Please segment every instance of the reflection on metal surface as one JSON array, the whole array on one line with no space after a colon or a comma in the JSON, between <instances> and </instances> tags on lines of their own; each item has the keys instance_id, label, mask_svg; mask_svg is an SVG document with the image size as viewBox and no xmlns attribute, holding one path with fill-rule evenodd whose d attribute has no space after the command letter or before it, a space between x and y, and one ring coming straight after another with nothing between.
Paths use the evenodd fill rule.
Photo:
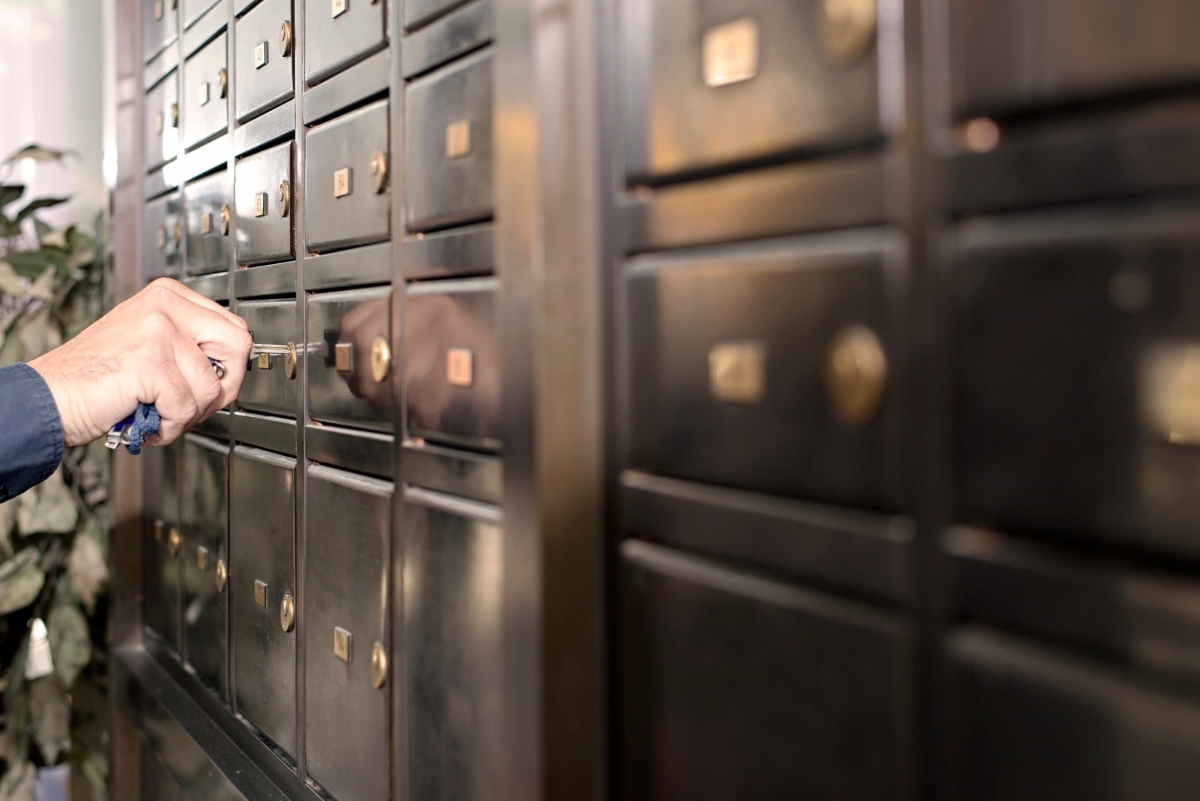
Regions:
<instances>
[{"instance_id":1,"label":"reflection on metal surface","mask_svg":"<svg viewBox=\"0 0 1200 801\"><path fill-rule=\"evenodd\" d=\"M761 400L765 390L765 345L761 341L719 342L708 353L710 394L716 399L724 402L754 404Z\"/></svg>"},{"instance_id":2,"label":"reflection on metal surface","mask_svg":"<svg viewBox=\"0 0 1200 801\"><path fill-rule=\"evenodd\" d=\"M873 331L865 326L855 325L842 330L830 345L826 376L830 396L835 413L845 422L862 426L874 418L882 403L888 372L887 359L880 341Z\"/></svg>"},{"instance_id":3,"label":"reflection on metal surface","mask_svg":"<svg viewBox=\"0 0 1200 801\"><path fill-rule=\"evenodd\" d=\"M981 154L991 152L999 145L1001 138L1001 130L998 124L990 118L980 117L968 121L962 124L958 131L961 146L969 152Z\"/></svg>"},{"instance_id":4,"label":"reflection on metal surface","mask_svg":"<svg viewBox=\"0 0 1200 801\"><path fill-rule=\"evenodd\" d=\"M335 627L333 634L333 651L335 656L343 661L348 662L352 661L352 633L341 627Z\"/></svg>"},{"instance_id":5,"label":"reflection on metal surface","mask_svg":"<svg viewBox=\"0 0 1200 801\"><path fill-rule=\"evenodd\" d=\"M295 602L291 593L285 593L281 601L280 608L280 626L283 632L291 632L294 626L295 614Z\"/></svg>"},{"instance_id":6,"label":"reflection on metal surface","mask_svg":"<svg viewBox=\"0 0 1200 801\"><path fill-rule=\"evenodd\" d=\"M182 538L178 529L171 527L169 534L169 552L171 557L175 557L178 556L182 541Z\"/></svg>"},{"instance_id":7,"label":"reflection on metal surface","mask_svg":"<svg viewBox=\"0 0 1200 801\"><path fill-rule=\"evenodd\" d=\"M1160 343L1148 349L1141 358L1141 396L1144 421L1152 434L1170 443L1184 445L1200 445L1200 343L1195 342Z\"/></svg>"},{"instance_id":8,"label":"reflection on metal surface","mask_svg":"<svg viewBox=\"0 0 1200 801\"><path fill-rule=\"evenodd\" d=\"M387 343L390 335L391 291L389 287L375 288L316 294L310 297L308 309L308 337L311 354L308 358L307 381L310 414L314 420L385 430L391 430L392 391L390 382L375 380L375 368L390 370L390 353L374 353L376 339Z\"/></svg>"},{"instance_id":9,"label":"reflection on metal surface","mask_svg":"<svg viewBox=\"0 0 1200 801\"><path fill-rule=\"evenodd\" d=\"M824 0L823 29L825 47L830 56L839 64L850 64L863 56L873 42L876 27L877 15L876 0Z\"/></svg>"},{"instance_id":10,"label":"reflection on metal surface","mask_svg":"<svg viewBox=\"0 0 1200 801\"><path fill-rule=\"evenodd\" d=\"M746 17L710 29L703 34L703 70L705 85L712 87L718 87L751 79L758 73L759 59L759 46L758 25L752 17Z\"/></svg>"},{"instance_id":11,"label":"reflection on metal surface","mask_svg":"<svg viewBox=\"0 0 1200 801\"><path fill-rule=\"evenodd\" d=\"M216 588L218 593L223 592L227 581L228 576L226 562L222 559L218 559L215 571L215 576Z\"/></svg>"},{"instance_id":12,"label":"reflection on metal surface","mask_svg":"<svg viewBox=\"0 0 1200 801\"><path fill-rule=\"evenodd\" d=\"M372 647L371 664L371 676L372 686L376 689L381 689L386 682L387 676L388 661L385 648L382 643L377 641Z\"/></svg>"}]
</instances>

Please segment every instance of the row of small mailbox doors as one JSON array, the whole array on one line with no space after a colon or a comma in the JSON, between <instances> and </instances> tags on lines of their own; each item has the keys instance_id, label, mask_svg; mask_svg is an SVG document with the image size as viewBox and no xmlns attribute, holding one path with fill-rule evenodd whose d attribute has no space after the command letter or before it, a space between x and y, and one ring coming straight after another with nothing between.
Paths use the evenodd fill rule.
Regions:
<instances>
[{"instance_id":1,"label":"row of small mailbox doors","mask_svg":"<svg viewBox=\"0 0 1200 801\"><path fill-rule=\"evenodd\" d=\"M414 122L405 138L407 151L405 185L408 231L417 233L483 220L492 215L491 50L485 50L459 61L409 88L406 94L407 113ZM233 177L224 171L187 184L182 195L186 206L188 274L199 274L228 269L233 241L240 265L293 259L295 208L302 198L294 195L294 144L287 142L239 159ZM388 100L378 102L310 130L305 172L306 245L312 252L385 240L389 237L391 205ZM147 260L150 273L178 274L184 228L177 196L171 195L146 203ZM148 126L157 126L163 112L154 108L174 78L167 78L147 99ZM161 131L157 135L166 156L171 149Z\"/></svg>"},{"instance_id":2,"label":"row of small mailbox doors","mask_svg":"<svg viewBox=\"0 0 1200 801\"><path fill-rule=\"evenodd\" d=\"M407 490L403 507L403 639L410 646L406 655L393 655L386 635L392 564L391 524L393 483L318 465L308 466L303 592L299 590L294 494L298 467L294 458L246 446L235 447L190 434L166 453L163 518L155 522L144 552L144 621L207 685L293 760L297 753L297 626L305 630L305 752L310 776L340 801L374 801L388 796L390 693L403 692L409 722L423 737L412 740L412 782L428 787L490 782L488 742L498 696L501 574L501 521L497 507L416 489ZM406 687L393 689L392 675L405 675ZM405 670L397 674L393 659L406 659Z\"/></svg>"}]
</instances>

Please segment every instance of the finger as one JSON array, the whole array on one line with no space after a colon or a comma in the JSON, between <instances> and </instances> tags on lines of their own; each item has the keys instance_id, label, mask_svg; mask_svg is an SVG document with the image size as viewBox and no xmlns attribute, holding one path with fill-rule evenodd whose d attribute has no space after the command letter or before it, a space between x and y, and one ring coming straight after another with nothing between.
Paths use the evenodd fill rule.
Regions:
<instances>
[{"instance_id":1,"label":"finger","mask_svg":"<svg viewBox=\"0 0 1200 801\"><path fill-rule=\"evenodd\" d=\"M149 286L167 290L190 302L222 315L230 322L244 329L248 329L246 322L239 316L231 312L225 307L187 287L181 283L172 279L164 277L155 280Z\"/></svg>"},{"instance_id":2,"label":"finger","mask_svg":"<svg viewBox=\"0 0 1200 801\"><path fill-rule=\"evenodd\" d=\"M195 401L196 410L191 419L187 421L186 427L190 428L221 408L220 401L223 394L223 387L215 372L209 359L198 346L184 339L178 339L175 345L175 358L181 376L186 382Z\"/></svg>"},{"instance_id":3,"label":"finger","mask_svg":"<svg viewBox=\"0 0 1200 801\"><path fill-rule=\"evenodd\" d=\"M162 310L183 335L201 348L208 357L216 359L227 365L231 362L248 360L252 344L250 335L244 327L235 325L223 315L193 303L174 293L167 292L162 301Z\"/></svg>"},{"instance_id":4,"label":"finger","mask_svg":"<svg viewBox=\"0 0 1200 801\"><path fill-rule=\"evenodd\" d=\"M144 441L151 445L165 445L175 441L181 436L198 414L198 404L190 386L181 373L173 359L167 359L157 372L150 397L146 402L154 403L159 415L159 431Z\"/></svg>"}]
</instances>

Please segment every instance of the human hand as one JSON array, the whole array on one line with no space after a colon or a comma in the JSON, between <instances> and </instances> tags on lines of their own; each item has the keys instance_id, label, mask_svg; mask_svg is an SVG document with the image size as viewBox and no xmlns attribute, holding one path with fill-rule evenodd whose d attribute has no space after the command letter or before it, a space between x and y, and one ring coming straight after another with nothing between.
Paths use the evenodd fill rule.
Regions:
<instances>
[{"instance_id":1,"label":"human hand","mask_svg":"<svg viewBox=\"0 0 1200 801\"><path fill-rule=\"evenodd\" d=\"M371 353L373 341L378 337L389 339L390 297L381 297L361 303L343 316L338 334L338 342L351 342L354 363L352 370L339 372L340 376L355 397L365 400L374 406L385 408L390 404L391 392L390 381L378 382L374 380L371 365Z\"/></svg>"},{"instance_id":2,"label":"human hand","mask_svg":"<svg viewBox=\"0 0 1200 801\"><path fill-rule=\"evenodd\" d=\"M244 379L252 343L246 324L241 318L170 278L159 278L72 339L29 363L46 382L58 408L66 447L85 444L103 436L111 427L132 413L140 402L156 405L160 417L160 430L145 443L158 446L175 440L187 429L234 401ZM218 379L209 358L222 362L225 369L224 379Z\"/></svg>"}]
</instances>

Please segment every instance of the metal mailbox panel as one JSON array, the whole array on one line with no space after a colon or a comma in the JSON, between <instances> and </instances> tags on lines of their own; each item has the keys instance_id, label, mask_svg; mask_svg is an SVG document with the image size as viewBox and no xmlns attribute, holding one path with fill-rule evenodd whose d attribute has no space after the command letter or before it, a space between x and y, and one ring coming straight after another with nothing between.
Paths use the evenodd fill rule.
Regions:
<instances>
[{"instance_id":1,"label":"metal mailbox panel","mask_svg":"<svg viewBox=\"0 0 1200 801\"><path fill-rule=\"evenodd\" d=\"M295 582L295 520L294 499L295 459L239 445L234 451L231 463L231 512L229 585L234 656L233 668L237 709L291 756L296 754L296 639L294 627L285 632L281 612L287 598L297 605Z\"/></svg>"},{"instance_id":2,"label":"metal mailbox panel","mask_svg":"<svg viewBox=\"0 0 1200 801\"><path fill-rule=\"evenodd\" d=\"M632 467L682 478L795 496L882 507L896 502L894 439L890 435L893 403L888 399L888 360L896 358L888 310L893 286L902 280L899 252L887 235L858 233L713 249L698 254L645 256L628 263L628 335L629 457Z\"/></svg>"},{"instance_id":3,"label":"metal mailbox panel","mask_svg":"<svg viewBox=\"0 0 1200 801\"><path fill-rule=\"evenodd\" d=\"M499 358L495 327L495 278L409 284L407 291L405 321L406 360L405 371L408 431L410 435L457 444L488 449L500 449L499 390Z\"/></svg>"},{"instance_id":4,"label":"metal mailbox panel","mask_svg":"<svg viewBox=\"0 0 1200 801\"><path fill-rule=\"evenodd\" d=\"M383 100L314 129L308 135L305 191L307 215L307 245L312 252L387 239L390 231L390 209L388 127L388 100Z\"/></svg>"},{"instance_id":5,"label":"metal mailbox panel","mask_svg":"<svg viewBox=\"0 0 1200 801\"><path fill-rule=\"evenodd\" d=\"M145 203L144 211L143 240L143 275L148 279L165 275L176 277L180 274L183 227L179 194L171 194Z\"/></svg>"},{"instance_id":6,"label":"metal mailbox panel","mask_svg":"<svg viewBox=\"0 0 1200 801\"><path fill-rule=\"evenodd\" d=\"M181 554L183 577L183 621L186 659L200 678L216 690L222 698L227 697L226 667L227 647L227 595L225 591L228 563L226 536L228 505L228 471L229 447L225 444L188 434L182 444L182 493L180 501L184 543Z\"/></svg>"},{"instance_id":7,"label":"metal mailbox panel","mask_svg":"<svg viewBox=\"0 0 1200 801\"><path fill-rule=\"evenodd\" d=\"M388 431L392 430L391 355L390 343L391 287L381 287L309 296L308 301L307 371L309 411L314 420Z\"/></svg>"},{"instance_id":8,"label":"metal mailbox panel","mask_svg":"<svg viewBox=\"0 0 1200 801\"><path fill-rule=\"evenodd\" d=\"M341 801L374 801L388 796L389 776L389 706L388 659L390 655L386 637L392 483L312 465L307 486L306 593L305 603L306 647L306 719L320 724L306 726L308 772L323 788ZM336 721L353 722L353 726L328 725Z\"/></svg>"},{"instance_id":9,"label":"metal mailbox panel","mask_svg":"<svg viewBox=\"0 0 1200 801\"><path fill-rule=\"evenodd\" d=\"M296 417L298 411L298 358L286 353L289 347L296 349L297 331L296 301L292 300L242 301L237 305L237 312L246 322L256 344L274 346L270 352L252 358L238 398L239 407L275 413Z\"/></svg>"},{"instance_id":10,"label":"metal mailbox panel","mask_svg":"<svg viewBox=\"0 0 1200 801\"><path fill-rule=\"evenodd\" d=\"M305 72L307 82L312 85L384 46L386 39L385 11L387 4L378 0L305 0L306 49Z\"/></svg>"},{"instance_id":11,"label":"metal mailbox panel","mask_svg":"<svg viewBox=\"0 0 1200 801\"><path fill-rule=\"evenodd\" d=\"M488 48L412 83L406 94L406 165L407 227L416 232L486 219L493 213L492 120L492 49Z\"/></svg>"},{"instance_id":12,"label":"metal mailbox panel","mask_svg":"<svg viewBox=\"0 0 1200 801\"><path fill-rule=\"evenodd\" d=\"M622 608L621 722L623 797L637 801L677 797L710 801L734 798L831 798L879 801L911 798L912 714L912 633L903 618L863 605L726 569L718 564L631 540L623 547L625 584Z\"/></svg>"},{"instance_id":13,"label":"metal mailbox panel","mask_svg":"<svg viewBox=\"0 0 1200 801\"><path fill-rule=\"evenodd\" d=\"M292 54L294 48L291 0L265 0L236 22L237 48L235 59L236 73L235 118L243 121L284 101L292 95L294 86Z\"/></svg>"},{"instance_id":14,"label":"metal mailbox panel","mask_svg":"<svg viewBox=\"0 0 1200 801\"><path fill-rule=\"evenodd\" d=\"M464 0L415 0L404 4L404 19L405 27L410 30L420 27L437 17L463 4Z\"/></svg>"},{"instance_id":15,"label":"metal mailbox panel","mask_svg":"<svg viewBox=\"0 0 1200 801\"><path fill-rule=\"evenodd\" d=\"M178 70L172 69L163 79L148 91L145 99L144 114L145 167L148 172L177 157L180 144L178 90Z\"/></svg>"},{"instance_id":16,"label":"metal mailbox panel","mask_svg":"<svg viewBox=\"0 0 1200 801\"><path fill-rule=\"evenodd\" d=\"M228 108L229 78L227 60L227 33L221 33L217 38L186 60L183 69L183 96L184 117L183 122L184 148L188 149L226 131L228 126Z\"/></svg>"},{"instance_id":17,"label":"metal mailbox panel","mask_svg":"<svg viewBox=\"0 0 1200 801\"><path fill-rule=\"evenodd\" d=\"M1105 95L1168 87L1200 79L1200 53L1195 46L1195 32L1200 29L1200 6L1191 0L1110 0L1101 4L1088 0L1044 0L1040 2L998 3L987 0L966 0L948 3L953 34L951 75L955 110L958 114L1001 113L1096 98Z\"/></svg>"},{"instance_id":18,"label":"metal mailbox panel","mask_svg":"<svg viewBox=\"0 0 1200 801\"><path fill-rule=\"evenodd\" d=\"M142 0L143 40L145 60L149 60L177 37L179 28L178 0Z\"/></svg>"},{"instance_id":19,"label":"metal mailbox panel","mask_svg":"<svg viewBox=\"0 0 1200 801\"><path fill-rule=\"evenodd\" d=\"M1195 225L1196 208L1186 205L1097 207L1086 211L1016 215L1002 219L980 219L957 229L955 249L958 358L955 371L957 467L961 520L1015 530L1051 532L1060 537L1098 538L1194 557L1200 556L1194 521L1200 516L1200 390L1193 379L1200 357L1200 234Z\"/></svg>"},{"instance_id":20,"label":"metal mailbox panel","mask_svg":"<svg viewBox=\"0 0 1200 801\"><path fill-rule=\"evenodd\" d=\"M292 184L293 142L287 142L270 149L241 159L236 163L235 190L235 208L237 224L237 261L243 264L289 259L294 255L293 235Z\"/></svg>"},{"instance_id":21,"label":"metal mailbox panel","mask_svg":"<svg viewBox=\"0 0 1200 801\"><path fill-rule=\"evenodd\" d=\"M186 258L188 275L197 275L229 269L232 246L232 204L230 175L226 170L214 175L188 183L184 189L186 224Z\"/></svg>"},{"instance_id":22,"label":"metal mailbox panel","mask_svg":"<svg viewBox=\"0 0 1200 801\"><path fill-rule=\"evenodd\" d=\"M502 530L498 523L406 502L403 515L406 538L404 567L404 640L407 657L406 705L409 730L420 735L408 737L408 798L419 801L453 798L459 801L482 801L501 795L501 768L497 728L500 722L502 694L501 658L503 565ZM473 509L481 505L463 502Z\"/></svg>"},{"instance_id":23,"label":"metal mailbox panel","mask_svg":"<svg viewBox=\"0 0 1200 801\"><path fill-rule=\"evenodd\" d=\"M181 569L182 535L180 513L179 464L181 445L177 442L163 448L161 488L162 498L161 527L155 522L145 548L146 564L143 581L144 585L143 612L145 625L161 637L168 646L178 653L182 652L181 613L182 584Z\"/></svg>"},{"instance_id":24,"label":"metal mailbox panel","mask_svg":"<svg viewBox=\"0 0 1200 801\"><path fill-rule=\"evenodd\" d=\"M951 782L958 798L986 801L1035 801L1070 798L1103 801L1138 801L1148 798L1176 801L1193 798L1200 779L1200 706L1185 697L1169 696L1135 674L1064 656L1059 653L980 629L969 629L951 638L949 649L950 677L948 699L956 719L948 742L954 742Z\"/></svg>"},{"instance_id":25,"label":"metal mailbox panel","mask_svg":"<svg viewBox=\"0 0 1200 801\"><path fill-rule=\"evenodd\" d=\"M183 0L183 22L184 28L188 28L216 3L216 0Z\"/></svg>"},{"instance_id":26,"label":"metal mailbox panel","mask_svg":"<svg viewBox=\"0 0 1200 801\"><path fill-rule=\"evenodd\" d=\"M881 136L879 62L875 47L876 2L830 3L823 0L742 0L714 4L700 0L622 0L625 118L627 170L633 179L655 180L779 155L862 143ZM835 8L840 19L829 16Z\"/></svg>"}]
</instances>

